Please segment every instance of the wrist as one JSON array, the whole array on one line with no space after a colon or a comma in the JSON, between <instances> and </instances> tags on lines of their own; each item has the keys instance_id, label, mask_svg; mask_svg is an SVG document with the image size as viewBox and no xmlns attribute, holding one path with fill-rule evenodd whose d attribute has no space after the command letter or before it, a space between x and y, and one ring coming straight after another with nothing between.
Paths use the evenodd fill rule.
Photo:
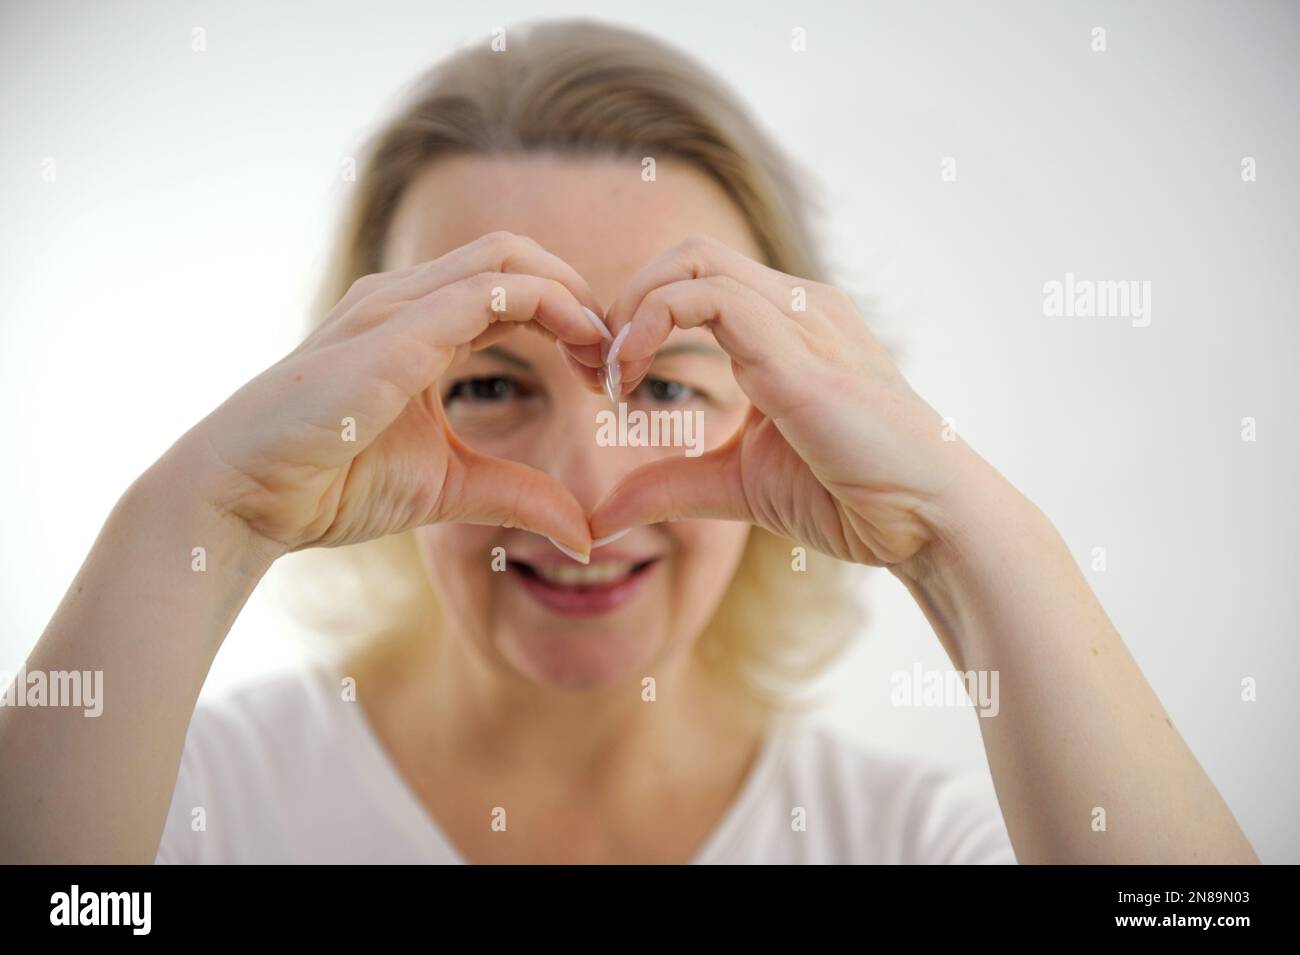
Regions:
<instances>
[{"instance_id":1,"label":"wrist","mask_svg":"<svg viewBox=\"0 0 1300 955\"><path fill-rule=\"evenodd\" d=\"M910 559L888 568L914 596L931 621L952 658L970 658L979 648L965 645L983 630L974 621L988 606L1019 590L1034 591L1036 581L1057 577L1061 562L1072 562L1064 542L1044 513L986 462L972 453L972 461L944 493L928 501L922 516L931 538Z\"/></svg>"},{"instance_id":2,"label":"wrist","mask_svg":"<svg viewBox=\"0 0 1300 955\"><path fill-rule=\"evenodd\" d=\"M218 561L223 575L236 584L245 580L252 588L287 549L284 545L256 533L239 517L223 510L216 502L220 499L214 481L182 440L174 445L132 483L117 506L136 516L174 543L190 543L187 553L201 547L205 562Z\"/></svg>"},{"instance_id":3,"label":"wrist","mask_svg":"<svg viewBox=\"0 0 1300 955\"><path fill-rule=\"evenodd\" d=\"M106 660L148 647L162 666L186 667L198 660L197 683L243 607L277 555L236 522L212 508L195 487L196 473L180 467L177 458L166 455L135 479L113 506L50 627L65 634L94 633L96 650ZM196 648L203 653L199 658L187 656Z\"/></svg>"},{"instance_id":4,"label":"wrist","mask_svg":"<svg viewBox=\"0 0 1300 955\"><path fill-rule=\"evenodd\" d=\"M972 451L964 467L941 493L932 497L922 510L921 518L929 532L929 540L912 558L892 568L897 575L908 578L932 577L936 574L955 571L973 560L1017 543L1028 543L1040 546L1049 539L1060 540L1046 515L986 461Z\"/></svg>"}]
</instances>

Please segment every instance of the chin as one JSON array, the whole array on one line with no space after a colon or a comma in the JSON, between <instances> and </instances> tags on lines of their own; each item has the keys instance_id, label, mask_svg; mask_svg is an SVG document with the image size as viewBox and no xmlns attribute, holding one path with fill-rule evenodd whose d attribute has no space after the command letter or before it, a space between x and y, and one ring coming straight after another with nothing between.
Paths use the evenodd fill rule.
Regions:
<instances>
[{"instance_id":1,"label":"chin","mask_svg":"<svg viewBox=\"0 0 1300 955\"><path fill-rule=\"evenodd\" d=\"M554 623L549 626L522 626L506 623L493 640L507 663L533 683L555 689L588 692L627 687L629 692L640 692L641 679L656 676L656 664L661 657L666 627L656 622L648 626L644 623L631 628L589 623L577 627Z\"/></svg>"},{"instance_id":2,"label":"chin","mask_svg":"<svg viewBox=\"0 0 1300 955\"><path fill-rule=\"evenodd\" d=\"M608 546L593 550L589 565L580 565L537 535L514 533L502 538L499 531L476 527L441 528L425 537L424 557L441 606L462 623L456 628L464 638L478 645L504 678L521 677L537 687L589 693L608 691L640 695L645 677L661 680L683 659L714 610L738 563L748 531L741 525L681 521L670 534L659 527L641 529ZM508 550L508 560L488 571L481 557L499 546Z\"/></svg>"},{"instance_id":3,"label":"chin","mask_svg":"<svg viewBox=\"0 0 1300 955\"><path fill-rule=\"evenodd\" d=\"M637 688L644 677L653 675L672 634L669 610L673 607L670 568L672 562L662 550L646 546L593 551L591 565L581 566L547 545L542 548L518 548L506 571L493 580L494 642L500 655L515 669L539 685L587 692L625 686Z\"/></svg>"}]
</instances>

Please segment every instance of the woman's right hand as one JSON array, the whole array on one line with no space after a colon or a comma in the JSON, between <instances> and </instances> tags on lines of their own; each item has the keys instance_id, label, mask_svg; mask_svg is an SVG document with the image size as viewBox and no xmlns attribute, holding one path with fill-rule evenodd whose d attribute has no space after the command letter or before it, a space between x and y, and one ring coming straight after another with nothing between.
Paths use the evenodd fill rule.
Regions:
<instances>
[{"instance_id":1,"label":"woman's right hand","mask_svg":"<svg viewBox=\"0 0 1300 955\"><path fill-rule=\"evenodd\" d=\"M435 522L451 521L521 528L547 536L582 554L588 552L591 540L585 512L573 495L553 478L527 466L477 453L458 440L447 421L435 383L461 353L495 342L525 323L569 345L595 345L609 337L602 324L583 313L584 306L600 316L602 309L584 280L569 266L530 239L497 231L427 263L359 278L318 328L287 356L249 382L180 439L168 454L220 515L236 519L278 554L310 547L351 544ZM355 422L351 441L345 418Z\"/></svg>"}]
</instances>

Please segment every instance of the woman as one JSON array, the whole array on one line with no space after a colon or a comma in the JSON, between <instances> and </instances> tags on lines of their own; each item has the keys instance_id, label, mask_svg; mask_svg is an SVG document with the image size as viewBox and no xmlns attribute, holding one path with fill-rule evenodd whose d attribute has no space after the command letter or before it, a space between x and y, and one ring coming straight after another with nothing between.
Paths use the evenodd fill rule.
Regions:
<instances>
[{"instance_id":1,"label":"woman","mask_svg":"<svg viewBox=\"0 0 1300 955\"><path fill-rule=\"evenodd\" d=\"M28 671L103 670L108 704L97 720L58 708L0 710L1 853L7 861L930 862L1256 862L1252 848L1151 691L1049 522L909 388L844 294L824 284L792 174L728 94L682 57L632 33L585 24L556 24L510 39L507 52L465 52L421 80L410 103L376 138L357 189L327 314L302 344L187 432L123 495L28 663ZM815 673L841 645L842 566L887 566L919 602L957 670L999 674L999 715L980 721L998 804L929 766L876 756L795 718L773 680ZM426 580L400 619L382 618L381 634L351 661L257 684L223 702L194 707L209 665L245 600L273 562L289 552L346 545L400 576L403 553L416 555ZM615 399L622 416L703 424L703 454L597 427Z\"/></svg>"}]
</instances>

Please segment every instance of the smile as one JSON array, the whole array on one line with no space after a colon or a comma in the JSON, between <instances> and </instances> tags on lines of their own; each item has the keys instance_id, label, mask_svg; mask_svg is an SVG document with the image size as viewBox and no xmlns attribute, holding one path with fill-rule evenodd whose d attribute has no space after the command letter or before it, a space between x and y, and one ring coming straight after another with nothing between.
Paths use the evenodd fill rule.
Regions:
<instances>
[{"instance_id":1,"label":"smile","mask_svg":"<svg viewBox=\"0 0 1300 955\"><path fill-rule=\"evenodd\" d=\"M508 563L508 570L526 593L548 610L570 616L592 616L611 612L629 601L649 577L659 558L640 561L603 561L587 565L572 563L531 564L515 560Z\"/></svg>"}]
</instances>

